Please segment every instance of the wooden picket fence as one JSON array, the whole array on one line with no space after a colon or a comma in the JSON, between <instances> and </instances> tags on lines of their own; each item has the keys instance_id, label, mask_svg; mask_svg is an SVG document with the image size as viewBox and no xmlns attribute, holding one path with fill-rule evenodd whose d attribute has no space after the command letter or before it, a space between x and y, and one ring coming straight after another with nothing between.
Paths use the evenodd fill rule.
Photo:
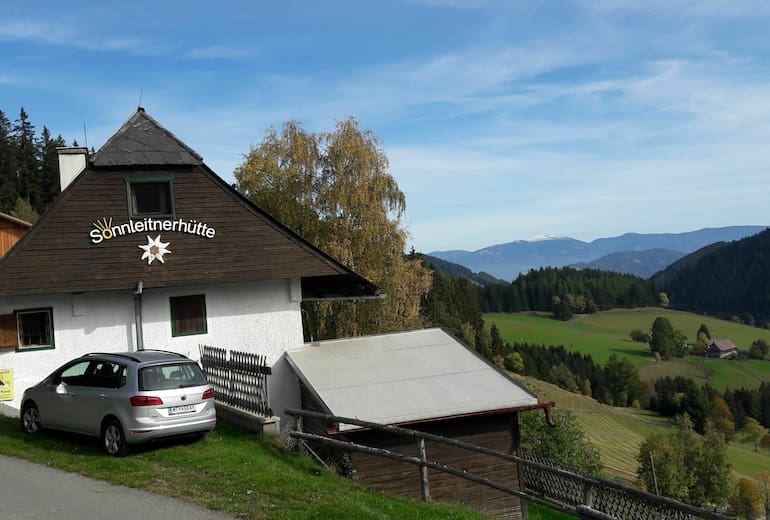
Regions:
<instances>
[{"instance_id":1,"label":"wooden picket fence","mask_svg":"<svg viewBox=\"0 0 770 520\"><path fill-rule=\"evenodd\" d=\"M271 375L271 368L267 365L265 356L253 353L238 351L233 351L206 345L199 345L203 369L209 382L213 386L216 400L239 409L265 416L272 416L272 411L269 406L267 376Z\"/></svg>"}]
</instances>

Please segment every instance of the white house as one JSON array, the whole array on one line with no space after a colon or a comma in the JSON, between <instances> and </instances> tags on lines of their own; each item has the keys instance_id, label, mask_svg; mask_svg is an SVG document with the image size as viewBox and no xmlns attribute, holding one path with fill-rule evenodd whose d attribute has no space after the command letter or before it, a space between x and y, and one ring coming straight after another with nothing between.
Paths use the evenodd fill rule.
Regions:
<instances>
[{"instance_id":1,"label":"white house","mask_svg":"<svg viewBox=\"0 0 770 520\"><path fill-rule=\"evenodd\" d=\"M37 382L61 364L84 353L153 348L174 351L198 359L200 344L263 354L273 369L269 380L271 407L276 411L301 405L296 378L283 358L285 350L303 344L300 302L304 299L375 296L376 286L307 242L239 194L206 166L200 156L140 109L91 157L85 148L62 149L60 156L62 195L13 248L0 259L0 397L5 413L17 413L23 389Z\"/></svg>"}]
</instances>

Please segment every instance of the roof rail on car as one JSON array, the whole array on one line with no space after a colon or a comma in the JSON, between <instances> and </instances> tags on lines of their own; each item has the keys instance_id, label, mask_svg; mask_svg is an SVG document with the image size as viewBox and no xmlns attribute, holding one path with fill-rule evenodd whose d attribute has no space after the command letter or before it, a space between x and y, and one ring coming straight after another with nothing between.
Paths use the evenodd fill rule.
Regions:
<instances>
[{"instance_id":1,"label":"roof rail on car","mask_svg":"<svg viewBox=\"0 0 770 520\"><path fill-rule=\"evenodd\" d=\"M142 351L147 351L156 352L174 355L180 357L184 358L189 359L188 357L181 354L177 352L170 351L158 349L145 349Z\"/></svg>"},{"instance_id":2,"label":"roof rail on car","mask_svg":"<svg viewBox=\"0 0 770 520\"><path fill-rule=\"evenodd\" d=\"M141 360L133 356L123 353L98 352L99 353L88 353L83 355L82 357L101 356L111 356L129 359L138 363L141 363Z\"/></svg>"}]
</instances>

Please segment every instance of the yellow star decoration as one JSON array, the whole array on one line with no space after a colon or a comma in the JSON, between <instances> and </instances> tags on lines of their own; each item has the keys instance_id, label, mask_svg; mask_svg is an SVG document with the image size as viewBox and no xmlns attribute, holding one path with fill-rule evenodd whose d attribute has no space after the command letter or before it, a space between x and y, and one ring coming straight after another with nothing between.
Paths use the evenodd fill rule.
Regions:
<instances>
[{"instance_id":1,"label":"yellow star decoration","mask_svg":"<svg viewBox=\"0 0 770 520\"><path fill-rule=\"evenodd\" d=\"M148 259L148 265L151 265L153 261L157 259L162 263L164 263L163 255L172 253L166 247L171 243L167 242L161 242L161 238L159 234L154 240L149 236L147 236L148 244L146 245L139 245L138 248L145 250L140 259L141 260Z\"/></svg>"}]
</instances>

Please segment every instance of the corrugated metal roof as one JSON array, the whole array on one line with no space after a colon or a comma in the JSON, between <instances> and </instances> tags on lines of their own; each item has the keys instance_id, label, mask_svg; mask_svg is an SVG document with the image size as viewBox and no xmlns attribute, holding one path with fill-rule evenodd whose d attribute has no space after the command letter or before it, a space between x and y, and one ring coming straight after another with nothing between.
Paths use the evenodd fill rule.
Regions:
<instances>
[{"instance_id":1,"label":"corrugated metal roof","mask_svg":"<svg viewBox=\"0 0 770 520\"><path fill-rule=\"evenodd\" d=\"M202 158L172 133L166 129L150 116L140 107L135 114L101 147L91 159L92 164L99 167L108 166L164 165L194 165L202 163Z\"/></svg>"},{"instance_id":2,"label":"corrugated metal roof","mask_svg":"<svg viewBox=\"0 0 770 520\"><path fill-rule=\"evenodd\" d=\"M385 424L396 424L536 405L538 399L441 329L426 329L401 333L326 341L315 344L306 344L303 348L287 352L289 363L308 387L322 402L331 414ZM358 427L350 425L340 425L340 430L352 430Z\"/></svg>"}]
</instances>

